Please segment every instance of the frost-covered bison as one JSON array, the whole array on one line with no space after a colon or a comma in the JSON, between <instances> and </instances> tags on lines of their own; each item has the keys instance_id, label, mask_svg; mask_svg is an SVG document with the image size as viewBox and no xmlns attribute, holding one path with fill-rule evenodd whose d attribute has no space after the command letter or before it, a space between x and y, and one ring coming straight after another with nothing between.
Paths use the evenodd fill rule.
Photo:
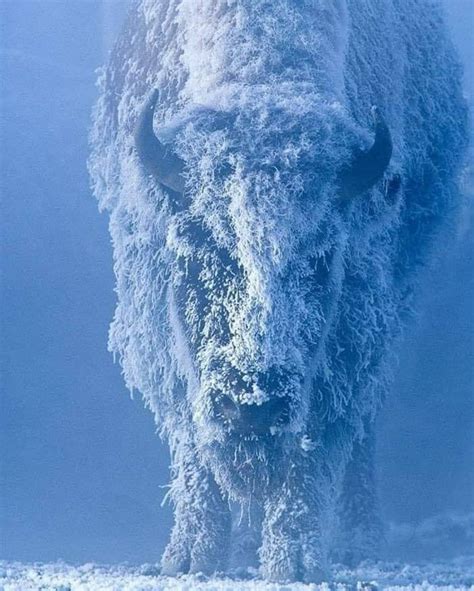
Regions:
<instances>
[{"instance_id":1,"label":"frost-covered bison","mask_svg":"<svg viewBox=\"0 0 474 591\"><path fill-rule=\"evenodd\" d=\"M381 534L374 489L374 421L390 380L394 350L421 266L435 246L445 241L460 201L456 185L466 141L466 115L460 87L460 72L436 1L420 0L139 0L133 7L101 79L101 94L95 110L90 167L94 190L102 208L109 211L117 280L118 305L110 334L110 349L119 355L128 388L140 390L172 452L171 498L175 508L175 524L162 561L163 573L212 572L258 560L264 577L275 580L321 580L331 548L339 558L355 561L373 552Z\"/></svg>"}]
</instances>

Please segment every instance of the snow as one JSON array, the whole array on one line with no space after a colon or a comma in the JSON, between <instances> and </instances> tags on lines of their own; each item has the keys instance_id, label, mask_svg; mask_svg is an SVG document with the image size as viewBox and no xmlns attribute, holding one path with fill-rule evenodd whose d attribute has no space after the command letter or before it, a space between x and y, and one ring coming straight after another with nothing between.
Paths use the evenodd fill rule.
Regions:
<instances>
[{"instance_id":1,"label":"snow","mask_svg":"<svg viewBox=\"0 0 474 591\"><path fill-rule=\"evenodd\" d=\"M139 566L121 565L101 565L90 563L79 566L74 566L63 562L49 563L28 563L0 561L0 591L167 591L343 591L347 590L362 591L384 590L443 591L466 590L474 589L474 557L464 557L448 562L415 564L411 565L397 562L366 562L353 571L339 566L333 567L333 583L324 583L319 585L298 583L288 584L269 583L253 578L245 580L235 580L228 578L216 578L210 579L200 576L185 576L177 578L161 577L157 566L148 564Z\"/></svg>"}]
</instances>

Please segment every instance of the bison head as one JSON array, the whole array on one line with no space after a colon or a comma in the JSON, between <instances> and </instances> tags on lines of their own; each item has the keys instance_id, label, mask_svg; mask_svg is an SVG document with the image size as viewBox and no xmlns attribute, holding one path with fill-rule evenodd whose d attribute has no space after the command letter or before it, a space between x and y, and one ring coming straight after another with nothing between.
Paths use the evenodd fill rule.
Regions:
<instances>
[{"instance_id":1,"label":"bison head","mask_svg":"<svg viewBox=\"0 0 474 591\"><path fill-rule=\"evenodd\" d=\"M324 421L332 392L323 386L333 379L328 361L328 344L334 325L340 322L340 301L346 280L346 253L350 230L348 224L354 202L372 187L381 183L391 158L392 144L389 129L376 107L372 111L376 138L368 148L354 150L362 132L350 126L333 104L325 108L335 111L324 121L308 122L308 117L280 117L262 124L262 113L243 112L208 116L192 122L179 133L173 148L159 141L153 127L159 93L154 90L142 106L135 131L135 150L145 171L167 199L169 215L166 242L169 258L168 303L172 341L185 388L194 435L202 454L224 485L236 490L255 486L271 478L271 464L294 445L311 445L318 436L318 421ZM336 343L346 366L355 354ZM394 179L388 191L397 190Z\"/></svg>"}]
</instances>

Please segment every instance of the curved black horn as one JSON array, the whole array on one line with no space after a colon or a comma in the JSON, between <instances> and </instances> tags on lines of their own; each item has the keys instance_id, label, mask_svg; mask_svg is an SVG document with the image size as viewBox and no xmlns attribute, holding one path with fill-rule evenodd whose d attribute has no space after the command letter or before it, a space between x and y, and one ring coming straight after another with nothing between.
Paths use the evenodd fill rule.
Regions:
<instances>
[{"instance_id":1,"label":"curved black horn","mask_svg":"<svg viewBox=\"0 0 474 591\"><path fill-rule=\"evenodd\" d=\"M357 150L349 167L341 172L341 187L342 191L345 196L354 196L369 189L382 178L390 162L393 148L390 131L378 108L373 105L372 110L375 126L375 138L372 147L367 151Z\"/></svg>"},{"instance_id":2,"label":"curved black horn","mask_svg":"<svg viewBox=\"0 0 474 591\"><path fill-rule=\"evenodd\" d=\"M155 107L160 93L155 89L149 96L145 102L137 121L134 137L136 150L142 163L149 173L153 175L162 185L178 193L183 193L185 185L183 176L184 162L164 146L161 143L156 136L153 129L153 119Z\"/></svg>"}]
</instances>

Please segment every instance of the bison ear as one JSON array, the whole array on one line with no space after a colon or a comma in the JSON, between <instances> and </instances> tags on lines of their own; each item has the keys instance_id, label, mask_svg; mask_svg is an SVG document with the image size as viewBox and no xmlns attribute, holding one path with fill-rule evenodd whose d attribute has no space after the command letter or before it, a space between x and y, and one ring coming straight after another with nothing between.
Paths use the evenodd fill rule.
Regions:
<instances>
[{"instance_id":1,"label":"bison ear","mask_svg":"<svg viewBox=\"0 0 474 591\"><path fill-rule=\"evenodd\" d=\"M141 162L145 168L159 183L177 193L181 194L184 192L185 186L183 174L184 170L184 162L160 142L156 136L153 129L153 117L159 94L158 90L154 89L146 99L138 117L134 135L136 149Z\"/></svg>"},{"instance_id":2,"label":"bison ear","mask_svg":"<svg viewBox=\"0 0 474 591\"><path fill-rule=\"evenodd\" d=\"M356 150L350 164L341 170L340 175L340 185L341 191L344 197L353 197L368 190L378 182L383 176L390 162L393 149L392 140L389 128L379 110L375 105L371 110L374 121L375 133L375 138L372 146L368 151Z\"/></svg>"}]
</instances>

